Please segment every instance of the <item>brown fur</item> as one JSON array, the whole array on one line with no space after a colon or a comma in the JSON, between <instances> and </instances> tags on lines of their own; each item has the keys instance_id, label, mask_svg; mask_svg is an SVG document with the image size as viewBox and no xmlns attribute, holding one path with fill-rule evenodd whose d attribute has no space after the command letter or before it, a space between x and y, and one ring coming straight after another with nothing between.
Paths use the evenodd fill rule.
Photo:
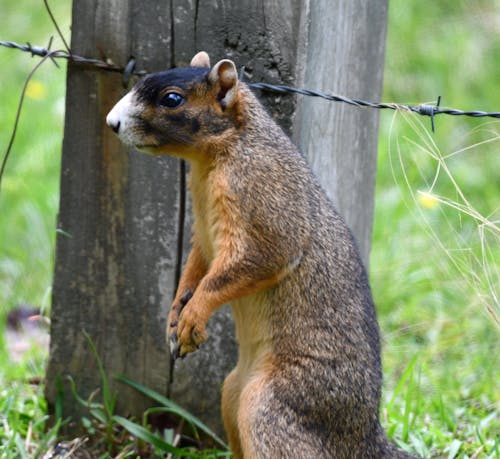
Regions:
<instances>
[{"instance_id":1,"label":"brown fur","mask_svg":"<svg viewBox=\"0 0 500 459\"><path fill-rule=\"evenodd\" d=\"M147 144L149 152L181 156L191 163L190 187L193 201L194 222L192 245L168 319L168 337L177 346L181 356L193 351L207 338L206 325L213 312L223 304L231 302L239 347L239 363L225 380L222 396L222 412L229 442L235 457L249 459L291 458L407 458L411 456L397 449L387 440L378 420L381 380L379 333L367 277L351 234L317 182L301 154L268 115L247 87L237 81L236 70L231 61L222 61L198 76L197 69L185 70L197 74L192 80L161 88L160 95L173 89L186 98L179 108L167 109L158 106L153 80L143 80L135 89L135 116L144 117L151 129L129 127L136 145ZM196 55L191 65L208 66L208 55ZM183 75L167 72L161 77L168 82Z\"/></svg>"}]
</instances>

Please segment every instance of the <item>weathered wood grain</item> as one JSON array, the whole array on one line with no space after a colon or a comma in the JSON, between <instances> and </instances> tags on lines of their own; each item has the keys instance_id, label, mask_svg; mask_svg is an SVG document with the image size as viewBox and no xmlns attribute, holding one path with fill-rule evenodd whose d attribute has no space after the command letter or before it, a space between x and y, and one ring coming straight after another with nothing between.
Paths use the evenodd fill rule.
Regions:
<instances>
[{"instance_id":1,"label":"weathered wood grain","mask_svg":"<svg viewBox=\"0 0 500 459\"><path fill-rule=\"evenodd\" d=\"M363 109L309 97L301 97L298 101L297 112L294 124L294 138L301 147L324 188L356 237L364 262L368 266L373 215L378 129L378 110ZM309 11L301 29L302 41L299 45L297 84L302 87L374 101L380 100L383 71L388 0L363 1L359 0L312 0L303 2Z\"/></svg>"}]
</instances>

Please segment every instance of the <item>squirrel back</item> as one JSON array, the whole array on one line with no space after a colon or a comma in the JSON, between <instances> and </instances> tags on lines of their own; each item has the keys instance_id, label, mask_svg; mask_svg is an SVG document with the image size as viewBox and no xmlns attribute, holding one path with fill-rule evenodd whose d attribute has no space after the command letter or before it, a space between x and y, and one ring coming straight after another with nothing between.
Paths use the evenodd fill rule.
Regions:
<instances>
[{"instance_id":1,"label":"squirrel back","mask_svg":"<svg viewBox=\"0 0 500 459\"><path fill-rule=\"evenodd\" d=\"M207 53L199 53L192 60L191 67L171 70L145 77L110 112L107 121L123 141L150 153L179 156L189 161L191 168L190 187L192 195L194 220L192 246L169 315L167 332L174 357L194 351L207 337L205 326L212 313L224 303L231 303L239 346L239 363L225 380L222 396L223 418L231 448L235 458L411 458L387 441L378 419L382 383L379 330L367 276L351 233L316 180L303 156L267 113L247 86L239 81L234 63L224 59L211 68Z\"/></svg>"}]
</instances>

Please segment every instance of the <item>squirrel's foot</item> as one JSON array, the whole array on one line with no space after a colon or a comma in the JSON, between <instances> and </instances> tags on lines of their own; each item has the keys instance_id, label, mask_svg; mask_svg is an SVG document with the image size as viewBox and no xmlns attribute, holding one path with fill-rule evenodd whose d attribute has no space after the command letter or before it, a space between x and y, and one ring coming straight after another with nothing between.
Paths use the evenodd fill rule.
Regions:
<instances>
[{"instance_id":1,"label":"squirrel's foot","mask_svg":"<svg viewBox=\"0 0 500 459\"><path fill-rule=\"evenodd\" d=\"M176 336L176 344L178 347L178 355L182 358L187 354L196 350L202 342L204 342L207 338L206 325L206 319L200 315L196 308L189 304L180 314Z\"/></svg>"},{"instance_id":2,"label":"squirrel's foot","mask_svg":"<svg viewBox=\"0 0 500 459\"><path fill-rule=\"evenodd\" d=\"M180 347L177 338L177 332L178 328L179 316L185 306L191 298L193 294L192 289L187 289L177 302L175 302L171 307L167 323L167 340L169 344L170 349L170 353L173 359L179 358L180 354Z\"/></svg>"}]
</instances>

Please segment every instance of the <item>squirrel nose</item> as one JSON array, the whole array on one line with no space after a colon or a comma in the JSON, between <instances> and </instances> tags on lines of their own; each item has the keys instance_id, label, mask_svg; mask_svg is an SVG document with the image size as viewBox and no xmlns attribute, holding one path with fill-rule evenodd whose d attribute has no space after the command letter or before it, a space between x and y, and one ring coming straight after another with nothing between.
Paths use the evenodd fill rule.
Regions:
<instances>
[{"instance_id":1,"label":"squirrel nose","mask_svg":"<svg viewBox=\"0 0 500 459\"><path fill-rule=\"evenodd\" d=\"M108 124L115 133L117 134L119 133L120 125L121 125L120 121L117 121L115 124L111 122L108 123Z\"/></svg>"},{"instance_id":2,"label":"squirrel nose","mask_svg":"<svg viewBox=\"0 0 500 459\"><path fill-rule=\"evenodd\" d=\"M133 106L133 97L132 92L130 92L118 101L108 114L106 118L106 122L109 127L117 134L127 126L127 121L130 117L130 113Z\"/></svg>"},{"instance_id":3,"label":"squirrel nose","mask_svg":"<svg viewBox=\"0 0 500 459\"><path fill-rule=\"evenodd\" d=\"M112 115L114 115L113 111L108 114L108 115L106 119L106 122L109 127L118 135L121 123L118 117L114 116Z\"/></svg>"}]
</instances>

